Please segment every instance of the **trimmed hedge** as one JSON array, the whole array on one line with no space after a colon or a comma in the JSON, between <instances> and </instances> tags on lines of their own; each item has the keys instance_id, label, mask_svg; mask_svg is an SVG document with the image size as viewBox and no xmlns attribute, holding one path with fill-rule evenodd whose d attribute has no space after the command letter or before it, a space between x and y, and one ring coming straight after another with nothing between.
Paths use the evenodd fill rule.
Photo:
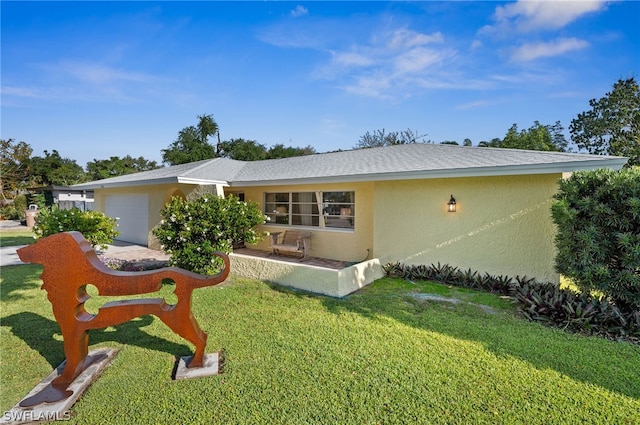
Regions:
<instances>
[{"instance_id":1,"label":"trimmed hedge","mask_svg":"<svg viewBox=\"0 0 640 425\"><path fill-rule=\"evenodd\" d=\"M404 265L400 263L389 263L383 267L386 274L411 280L430 280L452 285L485 291L512 297L519 305L519 313L529 320L575 333L600 336L615 340L624 340L638 344L640 343L640 310L622 311L608 300L562 288L557 284L543 283L524 277L493 276L487 273L482 274L471 269L463 270L447 265Z\"/></svg>"}]
</instances>

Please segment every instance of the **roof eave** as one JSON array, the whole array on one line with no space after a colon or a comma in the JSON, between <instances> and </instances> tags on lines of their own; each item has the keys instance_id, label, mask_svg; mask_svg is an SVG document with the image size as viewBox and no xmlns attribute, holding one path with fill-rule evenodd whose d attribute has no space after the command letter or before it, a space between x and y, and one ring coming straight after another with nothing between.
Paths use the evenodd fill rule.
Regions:
<instances>
[{"instance_id":1,"label":"roof eave","mask_svg":"<svg viewBox=\"0 0 640 425\"><path fill-rule=\"evenodd\" d=\"M229 186L228 182L220 180L196 179L181 177L172 177L143 180L132 180L120 182L102 182L99 180L89 184L74 185L72 188L83 189L95 189L114 188L127 187L144 186L168 184L175 184L208 185L220 185Z\"/></svg>"}]
</instances>

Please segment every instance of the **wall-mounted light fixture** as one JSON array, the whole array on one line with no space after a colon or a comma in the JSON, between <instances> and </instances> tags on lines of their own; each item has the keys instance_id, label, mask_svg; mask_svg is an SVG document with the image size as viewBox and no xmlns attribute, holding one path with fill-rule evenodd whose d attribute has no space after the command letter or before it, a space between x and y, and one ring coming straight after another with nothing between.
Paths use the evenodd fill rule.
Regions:
<instances>
[{"instance_id":1,"label":"wall-mounted light fixture","mask_svg":"<svg viewBox=\"0 0 640 425\"><path fill-rule=\"evenodd\" d=\"M448 208L448 212L456 212L456 201L452 194L449 201L447 204Z\"/></svg>"}]
</instances>

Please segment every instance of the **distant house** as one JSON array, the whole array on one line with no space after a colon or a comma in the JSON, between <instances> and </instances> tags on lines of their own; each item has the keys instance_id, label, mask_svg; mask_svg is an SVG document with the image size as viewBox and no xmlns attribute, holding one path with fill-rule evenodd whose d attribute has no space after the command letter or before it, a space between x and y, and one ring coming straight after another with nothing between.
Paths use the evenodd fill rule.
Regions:
<instances>
[{"instance_id":1,"label":"distant house","mask_svg":"<svg viewBox=\"0 0 640 425\"><path fill-rule=\"evenodd\" d=\"M91 182L74 186L78 190L95 190L95 208L118 219L122 240L154 247L155 242L151 232L161 219L159 211L174 196L186 196L200 186L209 186L220 195L234 194L259 202L270 221L263 229L273 232L289 229L305 229L313 232L310 256L355 262L367 258L379 264L395 261L411 264L443 263L493 274L524 275L547 281L559 281L554 268L554 236L556 231L550 215L550 204L560 178L574 171L602 168L621 169L627 158L579 154L425 144L409 144L262 161L248 162L219 158ZM339 296L362 285L360 281L352 288L335 290ZM254 248L268 250L268 244L265 240ZM449 201L456 200L455 212L449 212Z\"/></svg>"},{"instance_id":2,"label":"distant house","mask_svg":"<svg viewBox=\"0 0 640 425\"><path fill-rule=\"evenodd\" d=\"M78 189L66 186L54 185L49 185L32 189L33 192L39 193L43 193L45 197L45 201L47 205L56 205L61 209L67 210L75 207L82 211L93 210L94 198L93 199L94 194L93 190L83 189Z\"/></svg>"}]
</instances>

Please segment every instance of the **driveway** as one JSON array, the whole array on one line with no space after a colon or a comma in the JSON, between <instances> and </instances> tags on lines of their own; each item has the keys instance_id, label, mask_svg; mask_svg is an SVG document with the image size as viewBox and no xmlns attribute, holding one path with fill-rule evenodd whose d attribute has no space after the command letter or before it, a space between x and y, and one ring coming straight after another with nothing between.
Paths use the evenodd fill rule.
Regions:
<instances>
[{"instance_id":1,"label":"driveway","mask_svg":"<svg viewBox=\"0 0 640 425\"><path fill-rule=\"evenodd\" d=\"M129 243L127 242L115 241L111 244L107 245L107 249L103 251L99 249L96 250L97 254L106 257L130 261L152 260L159 261L164 261L169 260L169 256L161 251L153 250L146 247ZM23 264L19 258L16 252L21 246L2 246L0 249L0 267ZM19 221L3 220L0 223L0 230L7 230L16 229L27 230L27 226L21 225Z\"/></svg>"}]
</instances>

